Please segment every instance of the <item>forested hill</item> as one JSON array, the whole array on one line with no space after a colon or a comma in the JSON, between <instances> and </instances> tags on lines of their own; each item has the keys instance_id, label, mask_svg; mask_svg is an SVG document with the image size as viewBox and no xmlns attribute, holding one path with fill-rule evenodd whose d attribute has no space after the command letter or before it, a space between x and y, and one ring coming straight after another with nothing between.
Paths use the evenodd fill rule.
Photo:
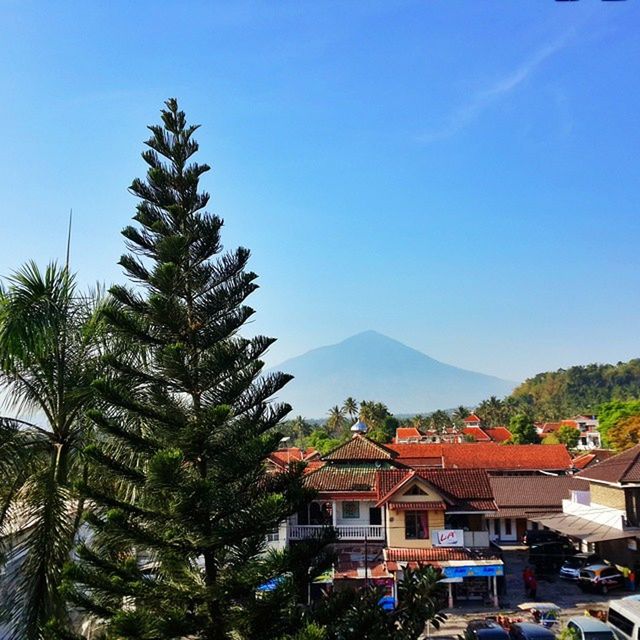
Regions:
<instances>
[{"instance_id":1,"label":"forested hill","mask_svg":"<svg viewBox=\"0 0 640 640\"><path fill-rule=\"evenodd\" d=\"M556 420L580 413L596 413L599 404L613 400L640 399L640 359L633 359L626 363L620 362L616 365L608 364L592 364L584 366L577 366L552 372L541 373L525 381L513 391L512 397L532 405L537 419L544 420Z\"/></svg>"}]
</instances>

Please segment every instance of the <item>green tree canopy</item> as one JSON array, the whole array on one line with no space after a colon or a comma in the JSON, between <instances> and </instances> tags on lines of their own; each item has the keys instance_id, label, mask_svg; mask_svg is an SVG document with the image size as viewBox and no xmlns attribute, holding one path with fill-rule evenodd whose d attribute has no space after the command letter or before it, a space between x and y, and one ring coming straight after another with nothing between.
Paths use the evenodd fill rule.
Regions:
<instances>
[{"instance_id":1,"label":"green tree canopy","mask_svg":"<svg viewBox=\"0 0 640 640\"><path fill-rule=\"evenodd\" d=\"M525 414L519 414L511 418L509 426L512 435L510 442L514 444L534 444L539 442L538 434L537 434L535 426L531 418Z\"/></svg>"}]
</instances>

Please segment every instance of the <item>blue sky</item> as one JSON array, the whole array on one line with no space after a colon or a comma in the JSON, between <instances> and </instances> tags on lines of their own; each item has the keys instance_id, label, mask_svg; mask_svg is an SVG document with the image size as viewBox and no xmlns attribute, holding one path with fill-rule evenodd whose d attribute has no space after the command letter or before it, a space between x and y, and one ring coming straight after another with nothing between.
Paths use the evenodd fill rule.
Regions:
<instances>
[{"instance_id":1,"label":"blue sky","mask_svg":"<svg viewBox=\"0 0 640 640\"><path fill-rule=\"evenodd\" d=\"M418 2L39 2L0 0L0 117L4 128L0 153L0 273L6 274L30 257L42 263L63 255L68 208L74 208L73 265L84 283L122 280L116 261L123 249L119 232L133 214L135 202L125 189L144 169L139 157L148 124L156 121L163 99L176 95L192 120L202 124L200 159L214 166L205 179L214 210L226 219L225 244L250 246L262 289L251 299L258 312L250 329L280 338L269 354L269 364L366 329L376 329L445 362L517 380L540 371L580 363L624 360L639 356L640 108L640 4L636 2L524 0L425 0Z\"/></svg>"}]
</instances>

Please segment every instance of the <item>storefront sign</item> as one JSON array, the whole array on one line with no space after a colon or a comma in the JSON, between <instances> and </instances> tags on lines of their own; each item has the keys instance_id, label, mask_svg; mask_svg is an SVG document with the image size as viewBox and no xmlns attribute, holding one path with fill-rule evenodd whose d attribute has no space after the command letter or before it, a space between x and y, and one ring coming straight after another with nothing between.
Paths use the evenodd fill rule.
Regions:
<instances>
[{"instance_id":1,"label":"storefront sign","mask_svg":"<svg viewBox=\"0 0 640 640\"><path fill-rule=\"evenodd\" d=\"M433 545L437 547L464 547L464 530L437 530L433 532L432 539Z\"/></svg>"},{"instance_id":2,"label":"storefront sign","mask_svg":"<svg viewBox=\"0 0 640 640\"><path fill-rule=\"evenodd\" d=\"M448 566L443 568L443 574L446 578L465 577L483 577L500 576L504 575L504 565L475 565L473 566Z\"/></svg>"}]
</instances>

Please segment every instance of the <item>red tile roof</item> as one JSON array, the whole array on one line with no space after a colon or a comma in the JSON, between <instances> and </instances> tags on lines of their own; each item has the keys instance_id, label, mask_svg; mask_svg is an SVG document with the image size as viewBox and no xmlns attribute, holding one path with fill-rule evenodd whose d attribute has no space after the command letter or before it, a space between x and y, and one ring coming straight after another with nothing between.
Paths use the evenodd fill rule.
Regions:
<instances>
[{"instance_id":1,"label":"red tile roof","mask_svg":"<svg viewBox=\"0 0 640 640\"><path fill-rule=\"evenodd\" d=\"M577 456L572 460L573 466L578 469L585 469L593 464L596 464L615 455L615 452L607 450L594 449Z\"/></svg>"},{"instance_id":2,"label":"red tile roof","mask_svg":"<svg viewBox=\"0 0 640 640\"><path fill-rule=\"evenodd\" d=\"M413 427L400 427L396 429L396 439L420 438L422 435L417 428Z\"/></svg>"},{"instance_id":3,"label":"red tile roof","mask_svg":"<svg viewBox=\"0 0 640 640\"><path fill-rule=\"evenodd\" d=\"M482 428L475 426L463 427L463 433L467 436L473 437L475 441L480 442L489 442L492 440L489 436Z\"/></svg>"},{"instance_id":4,"label":"red tile roof","mask_svg":"<svg viewBox=\"0 0 640 640\"><path fill-rule=\"evenodd\" d=\"M319 492L325 493L329 492L333 493L340 492L370 493L373 499L377 496L376 490L377 484L376 480L377 470L373 469L342 468L335 466L323 466L323 467L309 474L305 478L305 485Z\"/></svg>"},{"instance_id":5,"label":"red tile roof","mask_svg":"<svg viewBox=\"0 0 640 640\"><path fill-rule=\"evenodd\" d=\"M491 428L484 428L484 432L490 437L492 441L500 443L506 441L510 439L512 434L509 429L503 426L498 426Z\"/></svg>"},{"instance_id":6,"label":"red tile roof","mask_svg":"<svg viewBox=\"0 0 640 640\"><path fill-rule=\"evenodd\" d=\"M611 457L580 472L577 477L591 480L617 484L632 483L640 482L640 444L617 455Z\"/></svg>"},{"instance_id":7,"label":"red tile roof","mask_svg":"<svg viewBox=\"0 0 640 640\"><path fill-rule=\"evenodd\" d=\"M422 459L429 459L432 463L438 456L442 458L444 468L503 470L565 470L571 468L571 459L565 445L502 445L495 443L466 443L460 444L443 443L439 444L391 444L386 447L398 454L396 461L409 466L418 465Z\"/></svg>"},{"instance_id":8,"label":"red tile roof","mask_svg":"<svg viewBox=\"0 0 640 640\"><path fill-rule=\"evenodd\" d=\"M377 487L379 502L391 499L396 491L404 484L413 477L421 478L434 488L450 506L448 510L453 511L493 511L496 507L486 471L474 469L420 469L416 471L390 470L382 470L378 472Z\"/></svg>"},{"instance_id":9,"label":"red tile roof","mask_svg":"<svg viewBox=\"0 0 640 640\"><path fill-rule=\"evenodd\" d=\"M303 454L302 450L296 447L287 448L279 449L271 453L268 457L269 460L281 468L285 468L290 462L299 461L303 459Z\"/></svg>"},{"instance_id":10,"label":"red tile roof","mask_svg":"<svg viewBox=\"0 0 640 640\"><path fill-rule=\"evenodd\" d=\"M345 443L323 456L323 460L330 461L374 461L389 460L397 456L395 453L385 446L376 443L362 435L358 434Z\"/></svg>"},{"instance_id":11,"label":"red tile roof","mask_svg":"<svg viewBox=\"0 0 640 640\"><path fill-rule=\"evenodd\" d=\"M505 507L521 507L536 508L540 510L549 509L561 509L563 499L569 499L573 490L589 491L588 483L574 476L553 476L533 475L531 476L494 476L489 478L490 485L497 505L501 509Z\"/></svg>"},{"instance_id":12,"label":"red tile roof","mask_svg":"<svg viewBox=\"0 0 640 640\"><path fill-rule=\"evenodd\" d=\"M467 423L476 422L481 422L481 419L475 413L471 413L469 416L463 419L463 422Z\"/></svg>"},{"instance_id":13,"label":"red tile roof","mask_svg":"<svg viewBox=\"0 0 640 640\"><path fill-rule=\"evenodd\" d=\"M393 510L397 511L414 510L422 510L420 511L429 510L447 510L447 505L441 501L421 501L419 502L389 502L388 507Z\"/></svg>"},{"instance_id":14,"label":"red tile roof","mask_svg":"<svg viewBox=\"0 0 640 640\"><path fill-rule=\"evenodd\" d=\"M418 562L465 560L478 560L477 555L470 551L463 549L441 548L420 549L404 548L384 548L384 559L388 561L403 562L411 561ZM499 560L498 556L491 554L483 554L482 558Z\"/></svg>"}]
</instances>

